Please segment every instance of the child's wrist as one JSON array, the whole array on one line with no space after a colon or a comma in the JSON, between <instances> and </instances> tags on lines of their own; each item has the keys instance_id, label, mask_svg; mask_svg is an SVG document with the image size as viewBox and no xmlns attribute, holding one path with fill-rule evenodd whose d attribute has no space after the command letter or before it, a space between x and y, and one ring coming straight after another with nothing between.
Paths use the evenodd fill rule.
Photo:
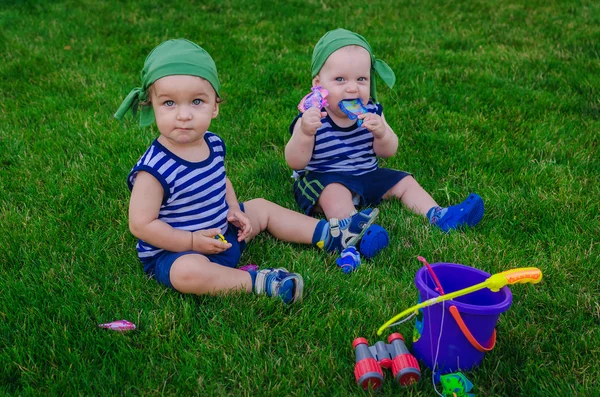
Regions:
<instances>
[{"instance_id":1,"label":"child's wrist","mask_svg":"<svg viewBox=\"0 0 600 397\"><path fill-rule=\"evenodd\" d=\"M307 131L305 127L304 121L301 117L298 122L300 123L299 127L300 127L299 129L301 133L300 135L303 136L308 136L310 135L310 131Z\"/></svg>"},{"instance_id":2,"label":"child's wrist","mask_svg":"<svg viewBox=\"0 0 600 397\"><path fill-rule=\"evenodd\" d=\"M374 134L374 139L381 140L383 140L388 136L387 131L388 130L384 130L379 136Z\"/></svg>"},{"instance_id":3,"label":"child's wrist","mask_svg":"<svg viewBox=\"0 0 600 397\"><path fill-rule=\"evenodd\" d=\"M229 208L228 211L241 211L241 206L240 208L239 202L236 201L235 203L231 203L227 202Z\"/></svg>"},{"instance_id":4,"label":"child's wrist","mask_svg":"<svg viewBox=\"0 0 600 397\"><path fill-rule=\"evenodd\" d=\"M300 134L302 138L303 138L307 141L308 141L312 138L314 138L315 133L311 133L313 132L309 130L308 131L303 128L300 128L301 134Z\"/></svg>"}]
</instances>

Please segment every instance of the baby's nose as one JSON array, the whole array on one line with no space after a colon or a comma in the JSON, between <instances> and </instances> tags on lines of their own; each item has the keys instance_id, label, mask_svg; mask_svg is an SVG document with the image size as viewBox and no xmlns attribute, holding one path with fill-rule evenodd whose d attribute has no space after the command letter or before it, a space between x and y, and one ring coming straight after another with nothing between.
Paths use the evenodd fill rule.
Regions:
<instances>
[{"instance_id":1,"label":"baby's nose","mask_svg":"<svg viewBox=\"0 0 600 397\"><path fill-rule=\"evenodd\" d=\"M349 82L347 85L347 91L350 92L356 92L358 89L358 85L354 82Z\"/></svg>"},{"instance_id":2,"label":"baby's nose","mask_svg":"<svg viewBox=\"0 0 600 397\"><path fill-rule=\"evenodd\" d=\"M191 113L187 106L181 106L178 108L178 112L177 114L179 119L183 119L183 120L191 118Z\"/></svg>"}]
</instances>

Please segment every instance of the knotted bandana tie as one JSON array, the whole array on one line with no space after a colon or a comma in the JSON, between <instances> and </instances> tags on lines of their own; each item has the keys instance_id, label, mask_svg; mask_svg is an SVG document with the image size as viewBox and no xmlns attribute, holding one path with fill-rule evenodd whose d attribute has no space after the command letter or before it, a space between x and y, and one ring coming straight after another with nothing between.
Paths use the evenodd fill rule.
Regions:
<instances>
[{"instance_id":1,"label":"knotted bandana tie","mask_svg":"<svg viewBox=\"0 0 600 397\"><path fill-rule=\"evenodd\" d=\"M168 75L189 75L196 76L206 79L212 86L219 97L220 84L215 63L209 54L197 44L184 39L178 39L164 42L151 51L145 61L141 76L142 86L132 89L113 116L120 121L131 108L134 117L140 104L148 101L148 88L157 80ZM152 105L141 105L140 118L140 125L144 127L152 124L155 120Z\"/></svg>"}]
</instances>

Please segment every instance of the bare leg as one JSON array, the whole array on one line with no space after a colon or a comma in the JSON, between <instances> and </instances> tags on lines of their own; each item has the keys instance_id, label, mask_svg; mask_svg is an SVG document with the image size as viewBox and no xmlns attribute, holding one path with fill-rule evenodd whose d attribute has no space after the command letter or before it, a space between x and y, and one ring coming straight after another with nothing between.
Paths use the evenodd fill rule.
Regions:
<instances>
[{"instance_id":1,"label":"bare leg","mask_svg":"<svg viewBox=\"0 0 600 397\"><path fill-rule=\"evenodd\" d=\"M434 199L424 190L412 176L407 176L401 180L386 193L383 198L386 199L399 198L406 207L421 215L426 215L428 210L438 205Z\"/></svg>"},{"instance_id":2,"label":"bare leg","mask_svg":"<svg viewBox=\"0 0 600 397\"><path fill-rule=\"evenodd\" d=\"M319 197L318 204L321 210L325 215L328 220L334 218L343 219L349 217L351 212L355 210L352 200L352 192L345 186L339 183L333 183L326 186Z\"/></svg>"},{"instance_id":3,"label":"bare leg","mask_svg":"<svg viewBox=\"0 0 600 397\"><path fill-rule=\"evenodd\" d=\"M205 256L198 254L190 254L179 257L173 264L170 271L170 279L173 286L177 291L184 293L191 293L201 295L206 294L215 295L235 291L242 291L251 292L252 288L251 276L248 272L223 266L209 261Z\"/></svg>"},{"instance_id":4,"label":"bare leg","mask_svg":"<svg viewBox=\"0 0 600 397\"><path fill-rule=\"evenodd\" d=\"M254 199L244 203L245 213L251 221L253 232L245 241L249 241L259 233L265 230L278 239L290 242L306 244L311 244L314 232L319 221L316 219L294 211L285 208L264 199Z\"/></svg>"}]
</instances>

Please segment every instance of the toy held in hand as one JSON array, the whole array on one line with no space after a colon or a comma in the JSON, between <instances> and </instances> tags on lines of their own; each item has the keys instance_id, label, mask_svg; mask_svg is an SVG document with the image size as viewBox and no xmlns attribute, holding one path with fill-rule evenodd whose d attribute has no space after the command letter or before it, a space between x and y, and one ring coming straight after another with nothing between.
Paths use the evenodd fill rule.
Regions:
<instances>
[{"instance_id":1,"label":"toy held in hand","mask_svg":"<svg viewBox=\"0 0 600 397\"><path fill-rule=\"evenodd\" d=\"M119 320L108 323L101 324L97 325L101 328L104 328L122 332L125 331L135 330L136 328L135 324L132 323L126 320Z\"/></svg>"},{"instance_id":2,"label":"toy held in hand","mask_svg":"<svg viewBox=\"0 0 600 397\"><path fill-rule=\"evenodd\" d=\"M311 92L304 97L301 101L298 106L299 111L303 113L307 110L313 107L320 109L329 105L326 99L328 95L328 91L320 86L311 87Z\"/></svg>"},{"instance_id":3,"label":"toy held in hand","mask_svg":"<svg viewBox=\"0 0 600 397\"><path fill-rule=\"evenodd\" d=\"M358 119L358 116L364 114L368 113L368 109L365 107L360 98L352 99L343 100L339 102L339 108L347 115L350 120L354 120ZM361 126L364 120L359 119L356 126Z\"/></svg>"},{"instance_id":4,"label":"toy held in hand","mask_svg":"<svg viewBox=\"0 0 600 397\"><path fill-rule=\"evenodd\" d=\"M214 236L214 239L218 240L226 244L228 243L227 241L222 234L218 234Z\"/></svg>"}]
</instances>

